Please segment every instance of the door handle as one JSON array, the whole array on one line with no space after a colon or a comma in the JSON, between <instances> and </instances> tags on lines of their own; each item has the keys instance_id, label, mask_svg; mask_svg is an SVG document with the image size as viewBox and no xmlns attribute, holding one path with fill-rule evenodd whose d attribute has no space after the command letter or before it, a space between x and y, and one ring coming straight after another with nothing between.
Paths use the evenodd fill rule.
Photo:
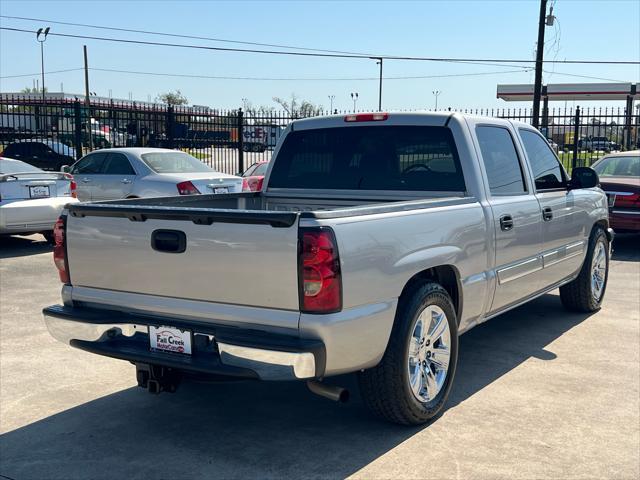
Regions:
<instances>
[{"instance_id":1,"label":"door handle","mask_svg":"<svg viewBox=\"0 0 640 480\"><path fill-rule=\"evenodd\" d=\"M545 207L542 213L544 222L545 221L550 221L553 217L553 215L551 207Z\"/></svg>"},{"instance_id":2,"label":"door handle","mask_svg":"<svg viewBox=\"0 0 640 480\"><path fill-rule=\"evenodd\" d=\"M511 215L507 214L500 217L500 226L501 230L505 231L509 231L513 229L514 225L513 219Z\"/></svg>"},{"instance_id":3,"label":"door handle","mask_svg":"<svg viewBox=\"0 0 640 480\"><path fill-rule=\"evenodd\" d=\"M125 178L123 179L122 179L121 183L126 184L130 184L133 182L129 179Z\"/></svg>"}]
</instances>

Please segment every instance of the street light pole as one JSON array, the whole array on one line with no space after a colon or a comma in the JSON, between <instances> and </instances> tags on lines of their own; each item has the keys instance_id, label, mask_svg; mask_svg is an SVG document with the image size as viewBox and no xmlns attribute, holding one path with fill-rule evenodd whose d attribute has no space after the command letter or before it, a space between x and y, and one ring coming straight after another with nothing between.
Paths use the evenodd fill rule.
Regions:
<instances>
[{"instance_id":1,"label":"street light pole","mask_svg":"<svg viewBox=\"0 0 640 480\"><path fill-rule=\"evenodd\" d=\"M356 103L358 99L358 95L359 96L357 92L352 92L351 95L351 97L353 101L353 108L354 114L356 111Z\"/></svg>"},{"instance_id":2,"label":"street light pole","mask_svg":"<svg viewBox=\"0 0 640 480\"><path fill-rule=\"evenodd\" d=\"M377 62L376 63L380 66L379 71L379 100L378 111L382 111L382 92L383 70L383 58L379 57Z\"/></svg>"},{"instance_id":3,"label":"street light pole","mask_svg":"<svg viewBox=\"0 0 640 480\"><path fill-rule=\"evenodd\" d=\"M37 30L36 35L36 40L40 43L41 57L41 67L42 89L42 97L43 107L46 102L45 93L45 82L44 63L44 59L43 46L48 34L50 30L50 26L45 28L41 28Z\"/></svg>"},{"instance_id":4,"label":"street light pole","mask_svg":"<svg viewBox=\"0 0 640 480\"><path fill-rule=\"evenodd\" d=\"M333 113L333 101L335 97L335 95L328 95L328 97L330 101L330 111L329 109L330 114Z\"/></svg>"},{"instance_id":5,"label":"street light pole","mask_svg":"<svg viewBox=\"0 0 640 480\"><path fill-rule=\"evenodd\" d=\"M435 110L439 109L438 108L438 97L442 92L443 91L435 90L431 92L435 97Z\"/></svg>"}]
</instances>

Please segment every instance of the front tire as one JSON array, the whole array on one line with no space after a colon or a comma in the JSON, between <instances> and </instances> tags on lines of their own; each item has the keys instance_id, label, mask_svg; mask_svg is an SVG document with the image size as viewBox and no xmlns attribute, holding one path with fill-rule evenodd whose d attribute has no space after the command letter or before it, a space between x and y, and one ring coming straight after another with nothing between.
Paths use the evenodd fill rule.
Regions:
<instances>
[{"instance_id":1,"label":"front tire","mask_svg":"<svg viewBox=\"0 0 640 480\"><path fill-rule=\"evenodd\" d=\"M609 261L609 243L604 228L597 226L591 234L586 257L578 277L560 288L560 296L563 306L570 311L591 313L600 309L604 296L608 279Z\"/></svg>"},{"instance_id":2,"label":"front tire","mask_svg":"<svg viewBox=\"0 0 640 480\"><path fill-rule=\"evenodd\" d=\"M437 417L442 411L449 394L457 365L458 347L457 316L449 294L438 283L428 282L417 287L401 297L389 343L382 360L376 367L359 373L359 384L363 401L372 412L383 419L396 423L408 425L423 424Z\"/></svg>"}]
</instances>

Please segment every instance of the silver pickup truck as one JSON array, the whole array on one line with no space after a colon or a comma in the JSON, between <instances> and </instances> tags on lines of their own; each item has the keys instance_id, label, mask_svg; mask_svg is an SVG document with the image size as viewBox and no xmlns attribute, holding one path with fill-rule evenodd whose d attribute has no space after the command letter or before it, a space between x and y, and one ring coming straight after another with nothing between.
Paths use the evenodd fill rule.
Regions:
<instances>
[{"instance_id":1,"label":"silver pickup truck","mask_svg":"<svg viewBox=\"0 0 640 480\"><path fill-rule=\"evenodd\" d=\"M505 120L449 114L372 113L306 119L292 122L277 145L261 192L138 199L70 205L56 224L54 260L61 276L63 304L43 309L47 327L54 337L84 351L130 361L136 365L138 384L153 392L174 391L181 378L191 376L213 380L231 377L267 380L305 380L313 392L343 401L349 393L326 379L343 373L357 372L363 401L375 414L394 422L412 425L429 421L442 411L453 382L458 355L458 336L478 324L558 287L565 308L589 312L599 309L605 292L612 237L605 194L598 187L598 175L590 168L575 168L570 179L544 138L529 125Z\"/></svg>"}]
</instances>

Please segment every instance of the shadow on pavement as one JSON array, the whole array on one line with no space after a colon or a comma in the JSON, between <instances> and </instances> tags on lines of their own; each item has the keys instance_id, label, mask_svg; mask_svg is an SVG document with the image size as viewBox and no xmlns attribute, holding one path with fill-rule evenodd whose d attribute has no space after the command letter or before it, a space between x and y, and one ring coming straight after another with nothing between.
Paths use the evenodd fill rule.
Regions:
<instances>
[{"instance_id":1,"label":"shadow on pavement","mask_svg":"<svg viewBox=\"0 0 640 480\"><path fill-rule=\"evenodd\" d=\"M0 236L0 258L10 258L34 255L53 251L53 247L45 241L43 236L38 234L28 236Z\"/></svg>"},{"instance_id":2,"label":"shadow on pavement","mask_svg":"<svg viewBox=\"0 0 640 480\"><path fill-rule=\"evenodd\" d=\"M385 423L370 416L359 398L354 375L331 380L353 390L352 401L344 406L310 394L303 383L232 382L220 384L184 384L177 393L154 397L135 387L97 399L0 436L2 465L0 473L12 478L123 478L142 477L183 478L205 477L228 478L345 477L357 471L427 427L404 427ZM483 324L461 337L461 358L448 408L452 408L504 375L531 357L552 361L557 357L544 349L547 345L586 319L587 315L569 314L562 309L557 295L545 295L529 304Z\"/></svg>"},{"instance_id":3,"label":"shadow on pavement","mask_svg":"<svg viewBox=\"0 0 640 480\"><path fill-rule=\"evenodd\" d=\"M613 244L613 251L612 260L627 261L640 262L640 234L616 234Z\"/></svg>"}]
</instances>

